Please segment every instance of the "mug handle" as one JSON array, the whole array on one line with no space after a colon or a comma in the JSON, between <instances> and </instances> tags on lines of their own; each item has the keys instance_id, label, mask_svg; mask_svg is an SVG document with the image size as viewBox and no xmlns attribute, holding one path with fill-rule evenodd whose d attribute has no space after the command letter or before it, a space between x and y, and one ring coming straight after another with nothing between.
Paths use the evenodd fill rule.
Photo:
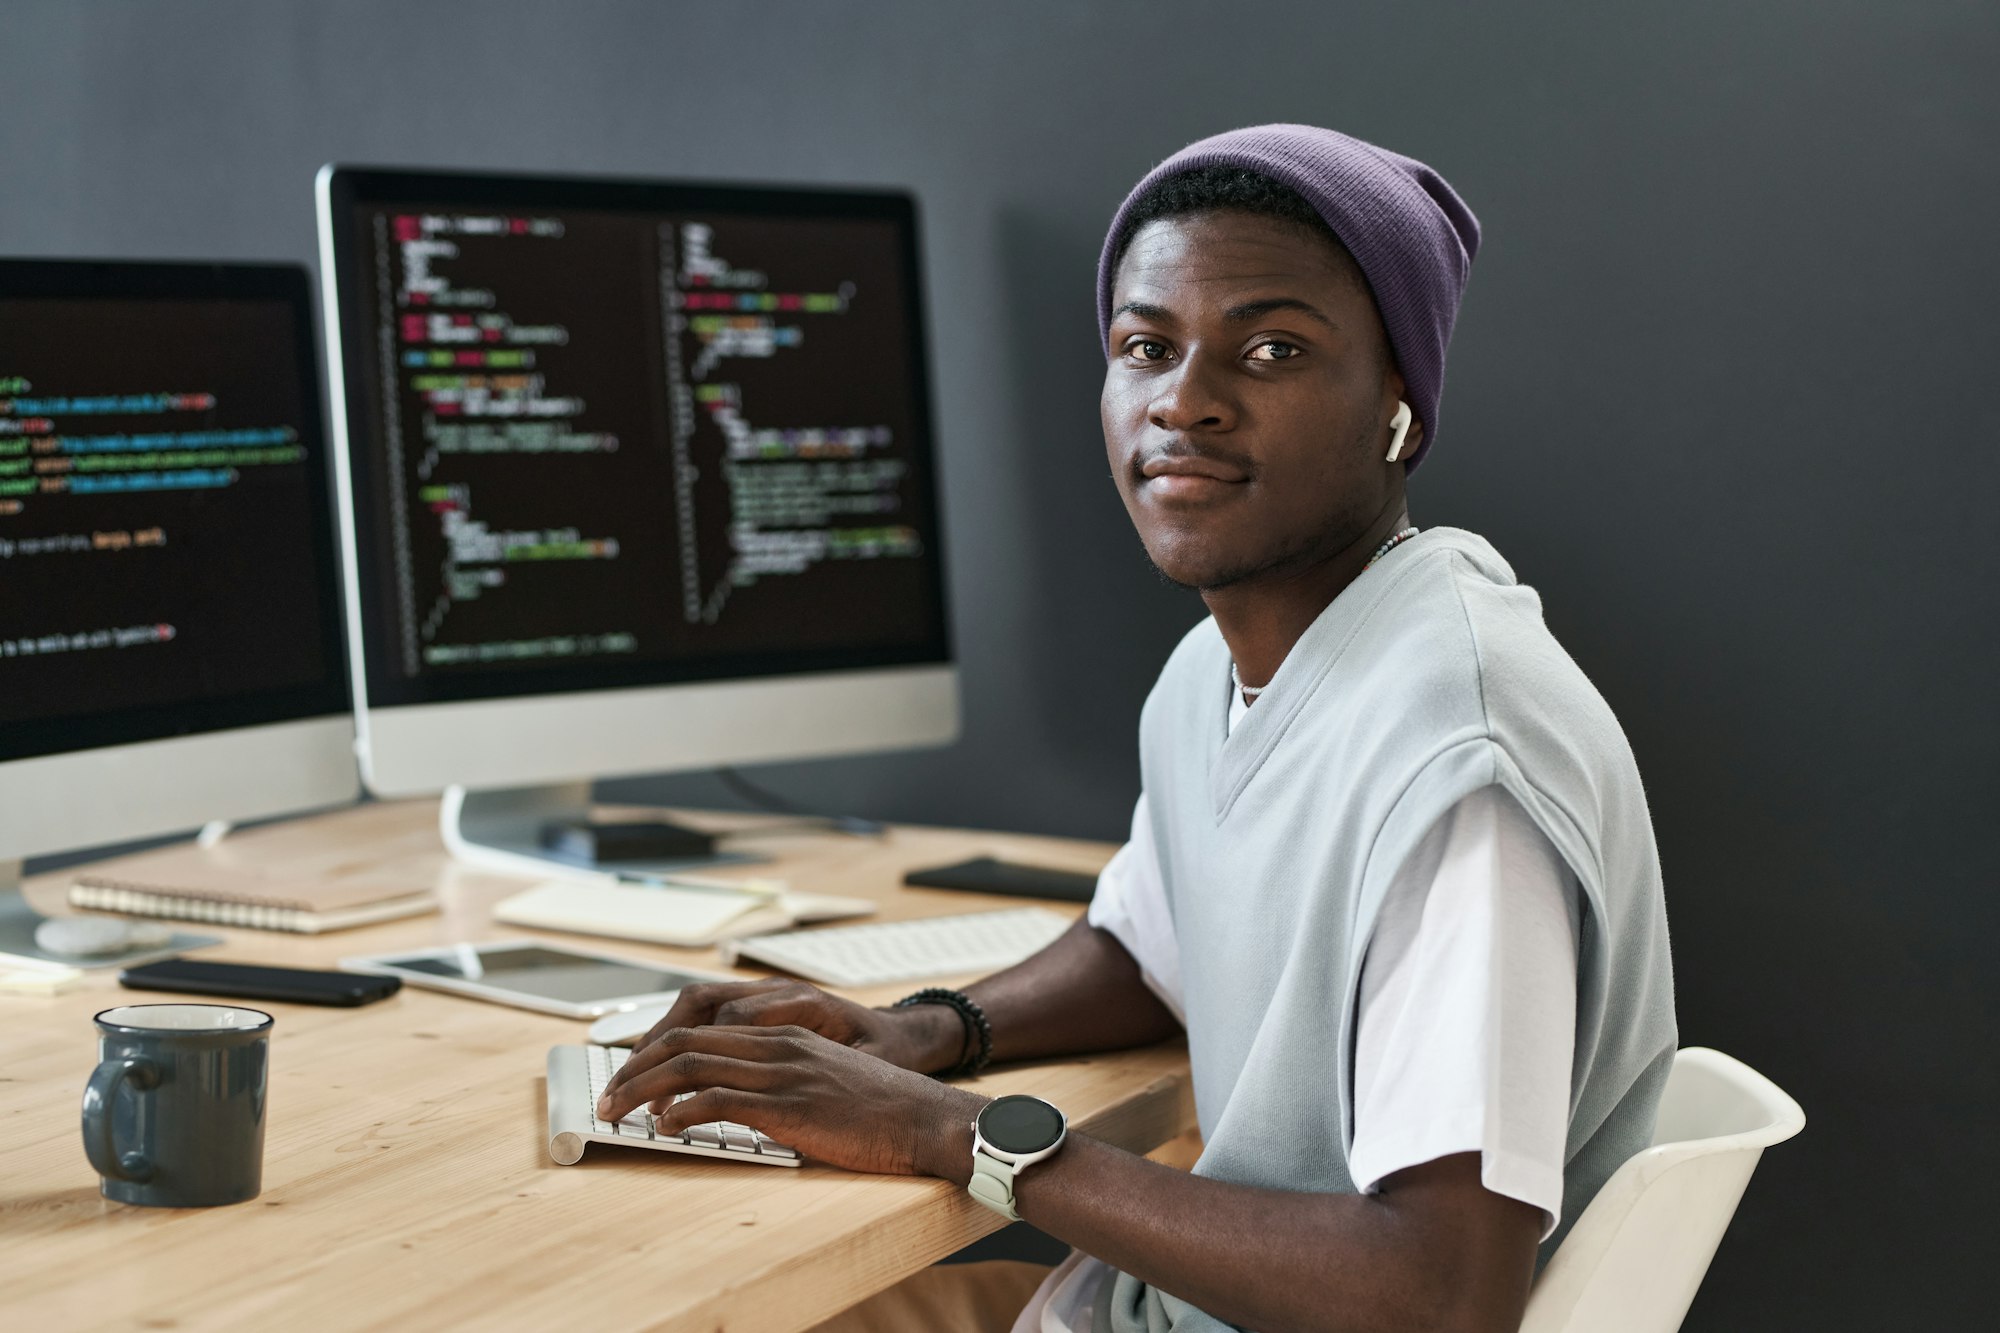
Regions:
<instances>
[{"instance_id":1,"label":"mug handle","mask_svg":"<svg viewBox=\"0 0 2000 1333\"><path fill-rule=\"evenodd\" d=\"M129 1079L135 1088L143 1090L157 1086L159 1079L158 1067L142 1059L125 1058L104 1061L94 1071L85 1089L82 1110L82 1124L84 1143L91 1166L101 1176L140 1184L150 1179L154 1169L152 1163L137 1151L121 1154L114 1144L111 1101L120 1084Z\"/></svg>"}]
</instances>

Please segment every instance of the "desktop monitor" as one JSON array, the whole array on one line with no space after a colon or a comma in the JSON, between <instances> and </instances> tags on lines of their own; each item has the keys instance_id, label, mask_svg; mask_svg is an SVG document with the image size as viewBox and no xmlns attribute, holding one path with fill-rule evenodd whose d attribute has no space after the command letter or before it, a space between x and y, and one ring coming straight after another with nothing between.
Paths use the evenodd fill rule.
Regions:
<instances>
[{"instance_id":1,"label":"desktop monitor","mask_svg":"<svg viewBox=\"0 0 2000 1333\"><path fill-rule=\"evenodd\" d=\"M358 794L341 626L329 470L321 423L310 278L299 266L0 261L0 890L11 890L21 858L350 801ZM0 915L21 915L15 894Z\"/></svg>"},{"instance_id":2,"label":"desktop monitor","mask_svg":"<svg viewBox=\"0 0 2000 1333\"><path fill-rule=\"evenodd\" d=\"M542 873L541 829L588 815L590 778L942 744L957 734L957 690L947 628L914 201L907 194L326 167L317 180L327 345L336 384L334 421L361 767L370 789L385 795L446 791L444 836L456 856L492 867Z\"/></svg>"}]
</instances>

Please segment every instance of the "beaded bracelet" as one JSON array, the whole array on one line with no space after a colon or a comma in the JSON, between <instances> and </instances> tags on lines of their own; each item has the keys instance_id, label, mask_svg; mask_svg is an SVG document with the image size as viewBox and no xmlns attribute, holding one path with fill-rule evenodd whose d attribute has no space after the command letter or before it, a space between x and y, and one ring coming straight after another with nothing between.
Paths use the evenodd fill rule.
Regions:
<instances>
[{"instance_id":1,"label":"beaded bracelet","mask_svg":"<svg viewBox=\"0 0 2000 1333\"><path fill-rule=\"evenodd\" d=\"M925 1004L936 1004L952 1008L958 1015L964 1028L960 1059L957 1065L933 1076L943 1079L978 1075L990 1062L993 1044L992 1028L981 1007L962 992L930 986L896 1002L892 1007L898 1009ZM977 1050L967 1055L976 1042Z\"/></svg>"}]
</instances>

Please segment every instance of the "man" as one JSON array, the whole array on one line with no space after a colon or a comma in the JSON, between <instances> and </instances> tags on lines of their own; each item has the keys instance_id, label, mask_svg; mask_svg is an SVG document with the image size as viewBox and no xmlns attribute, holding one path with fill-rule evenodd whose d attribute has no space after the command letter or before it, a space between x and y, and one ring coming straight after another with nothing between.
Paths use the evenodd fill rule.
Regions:
<instances>
[{"instance_id":1,"label":"man","mask_svg":"<svg viewBox=\"0 0 2000 1333\"><path fill-rule=\"evenodd\" d=\"M1327 130L1272 125L1202 140L1149 173L1113 220L1099 271L1099 311L1109 357L1101 413L1112 471L1149 557L1168 579L1199 591L1209 611L1168 662L1141 718L1142 793L1130 841L1102 877L1088 917L1043 953L974 987L872 1011L796 983L754 982L689 991L611 1086L604 1115L697 1088L665 1124L733 1118L841 1166L943 1175L1077 1248L1020 1314L1017 1330L1500 1329L1517 1326L1536 1265L1618 1164L1647 1143L1676 1040L1664 914L1651 828L1635 767L1612 713L1543 626L1538 599L1476 535L1410 526L1404 480L1436 441L1445 350L1479 234L1473 214L1429 167ZM1042 1125L1031 1098L994 1103L912 1073L1039 1057L1149 1043L1186 1026L1204 1153L1190 1175Z\"/></svg>"}]
</instances>

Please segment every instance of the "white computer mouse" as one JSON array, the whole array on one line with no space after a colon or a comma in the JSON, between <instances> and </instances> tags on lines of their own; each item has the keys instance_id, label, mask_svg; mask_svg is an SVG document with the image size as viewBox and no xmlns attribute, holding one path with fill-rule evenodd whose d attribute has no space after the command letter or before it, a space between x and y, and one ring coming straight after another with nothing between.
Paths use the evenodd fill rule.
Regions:
<instances>
[{"instance_id":1,"label":"white computer mouse","mask_svg":"<svg viewBox=\"0 0 2000 1333\"><path fill-rule=\"evenodd\" d=\"M610 1046L632 1046L667 1014L669 1007L664 1005L653 1005L607 1015L594 1021L587 1033L592 1044Z\"/></svg>"},{"instance_id":2,"label":"white computer mouse","mask_svg":"<svg viewBox=\"0 0 2000 1333\"><path fill-rule=\"evenodd\" d=\"M37 947L48 953L72 957L102 956L136 949L157 948L168 944L172 937L171 929L156 923L105 917L78 916L48 918L37 925L34 938Z\"/></svg>"}]
</instances>

